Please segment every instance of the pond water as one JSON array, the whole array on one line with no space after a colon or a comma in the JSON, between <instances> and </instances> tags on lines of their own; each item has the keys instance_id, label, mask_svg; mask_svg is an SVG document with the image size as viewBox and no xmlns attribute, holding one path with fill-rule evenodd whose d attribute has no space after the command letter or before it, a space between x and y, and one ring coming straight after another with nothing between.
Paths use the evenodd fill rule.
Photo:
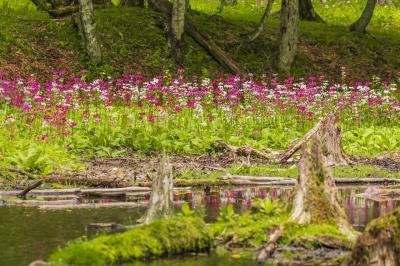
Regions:
<instances>
[{"instance_id":1,"label":"pond water","mask_svg":"<svg viewBox=\"0 0 400 266\"><path fill-rule=\"evenodd\" d=\"M32 261L38 259L44 259L59 246L63 246L68 241L88 234L86 227L89 223L105 223L112 222L124 224L133 224L143 214L144 208L114 208L55 210L41 210L30 207L0 207L0 265L9 266L26 266ZM234 205L236 212L243 212L249 209L253 198L267 198L276 199L289 192L290 188L253 187L219 189L206 194L203 190L175 193L175 200L190 202L192 208L204 208L207 222L215 221L218 216L220 207L230 203ZM356 195L363 192L366 188L340 188L339 191L342 196L346 212L351 223L360 230L371 220L395 209L400 203L396 201L390 201L376 202L357 197ZM211 254L198 256L188 256L143 262L137 262L125 265L133 266L150 265L175 265L179 266L190 265L202 265L206 266L217 265L254 265L254 261L246 259L235 259ZM140 200L146 200L150 196L144 195Z\"/></svg>"}]
</instances>

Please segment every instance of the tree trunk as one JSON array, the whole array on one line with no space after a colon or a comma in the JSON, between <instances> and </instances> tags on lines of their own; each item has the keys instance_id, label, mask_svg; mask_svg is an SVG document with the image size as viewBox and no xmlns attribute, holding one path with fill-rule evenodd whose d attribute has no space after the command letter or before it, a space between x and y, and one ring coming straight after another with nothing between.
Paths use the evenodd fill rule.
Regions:
<instances>
[{"instance_id":1,"label":"tree trunk","mask_svg":"<svg viewBox=\"0 0 400 266\"><path fill-rule=\"evenodd\" d=\"M374 220L367 226L363 234L358 239L354 247L351 255L348 261L343 265L352 266L400 266L400 209L398 209L392 213Z\"/></svg>"},{"instance_id":2,"label":"tree trunk","mask_svg":"<svg viewBox=\"0 0 400 266\"><path fill-rule=\"evenodd\" d=\"M365 8L362 14L358 20L350 26L350 31L353 31L361 33L365 33L366 31L366 29L372 18L377 1L378 0L368 0Z\"/></svg>"},{"instance_id":3,"label":"tree trunk","mask_svg":"<svg viewBox=\"0 0 400 266\"><path fill-rule=\"evenodd\" d=\"M316 224L335 221L341 231L351 239L355 239L356 236L351 226L347 220L346 215L340 203L331 169L326 165L326 157L322 154L323 144L319 139L315 138L312 143L311 151L307 148L307 144L303 144L301 158L299 162L299 173L298 184L294 190L295 195L290 220L302 224Z\"/></svg>"},{"instance_id":4,"label":"tree trunk","mask_svg":"<svg viewBox=\"0 0 400 266\"><path fill-rule=\"evenodd\" d=\"M317 136L321 141L324 145L323 153L327 159L327 166L344 166L349 165L353 163L350 159L345 153L342 147L341 142L342 142L341 129L337 125L336 121L336 117L334 113L331 113L323 122L323 124L317 133Z\"/></svg>"},{"instance_id":5,"label":"tree trunk","mask_svg":"<svg viewBox=\"0 0 400 266\"><path fill-rule=\"evenodd\" d=\"M187 33L200 45L223 67L232 73L244 75L246 74L246 71L228 54L223 50L216 44L214 43L212 39L205 34L199 31L188 16L185 21L185 32ZM149 5L151 8L169 18L172 12L172 7L170 3L166 0L148 0Z\"/></svg>"},{"instance_id":6,"label":"tree trunk","mask_svg":"<svg viewBox=\"0 0 400 266\"><path fill-rule=\"evenodd\" d=\"M281 15L280 38L279 53L278 64L278 68L285 71L289 71L294 60L297 48L298 36L299 12L299 5L298 0L282 0L281 9Z\"/></svg>"},{"instance_id":7,"label":"tree trunk","mask_svg":"<svg viewBox=\"0 0 400 266\"><path fill-rule=\"evenodd\" d=\"M174 0L172 8L170 27L170 31L171 53L174 58L179 65L183 65L183 36L185 25L185 15L187 7L186 6L186 0Z\"/></svg>"},{"instance_id":8,"label":"tree trunk","mask_svg":"<svg viewBox=\"0 0 400 266\"><path fill-rule=\"evenodd\" d=\"M274 1L275 0L268 0L264 13L260 21L258 26L255 31L248 36L247 41L247 42L251 42L258 38L258 37L264 28L264 26L266 23L271 11Z\"/></svg>"},{"instance_id":9,"label":"tree trunk","mask_svg":"<svg viewBox=\"0 0 400 266\"><path fill-rule=\"evenodd\" d=\"M173 185L172 170L171 165L168 158L164 154L162 158L161 158L159 170L156 177L152 181L152 192L150 198L149 206L145 214L137 221L142 223L147 224L157 219L164 217L169 216L173 214Z\"/></svg>"},{"instance_id":10,"label":"tree trunk","mask_svg":"<svg viewBox=\"0 0 400 266\"><path fill-rule=\"evenodd\" d=\"M82 33L84 37L84 42L87 53L90 59L93 63L97 64L101 63L101 51L100 46L97 40L96 33L96 27L93 9L92 2L91 0L79 0L79 8L80 20L82 27Z\"/></svg>"},{"instance_id":11,"label":"tree trunk","mask_svg":"<svg viewBox=\"0 0 400 266\"><path fill-rule=\"evenodd\" d=\"M299 0L299 9L300 19L303 20L314 21L318 21L323 22L322 18L315 12L312 2L312 0Z\"/></svg>"}]
</instances>

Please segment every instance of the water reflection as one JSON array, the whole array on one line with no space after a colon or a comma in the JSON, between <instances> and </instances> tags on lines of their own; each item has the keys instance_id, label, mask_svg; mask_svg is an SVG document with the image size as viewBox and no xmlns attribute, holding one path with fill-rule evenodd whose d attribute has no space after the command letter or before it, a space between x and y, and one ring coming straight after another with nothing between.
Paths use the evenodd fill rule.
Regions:
<instances>
[{"instance_id":1,"label":"water reflection","mask_svg":"<svg viewBox=\"0 0 400 266\"><path fill-rule=\"evenodd\" d=\"M87 234L86 227L88 223L111 222L126 224L132 224L144 213L144 208L126 208L80 209L49 211L42 211L35 208L13 207L0 207L0 265L20 266L27 265L32 261L40 258L45 259L51 251L71 240ZM212 222L216 220L219 214L220 207L232 203L236 212L243 213L251 208L252 201L256 198L269 198L273 200L280 199L287 201L292 188L288 187L242 187L238 188L226 188L212 189L207 193L203 190L186 191L175 192L174 201L188 201L193 209L204 208L207 222ZM357 229L362 230L365 225L373 219L390 212L400 205L398 201L388 201L376 202L356 196L364 192L365 188L338 188L343 201L344 207L350 221ZM153 265L246 265L246 262L241 263L218 258L212 255L199 258L162 260L151 262ZM86 199L82 202L99 202L130 201L137 200L141 201L149 199L149 192L120 199L115 198L91 199ZM190 261L194 264L184 264Z\"/></svg>"},{"instance_id":2,"label":"water reflection","mask_svg":"<svg viewBox=\"0 0 400 266\"><path fill-rule=\"evenodd\" d=\"M244 187L240 188L223 188L206 193L201 190L186 192L182 192L173 196L176 201L187 201L191 203L191 207L195 209L206 206L206 216L205 221L212 222L216 220L218 216L220 207L228 204L232 204L236 212L242 213L250 209L254 199L258 198L275 200L279 198L284 201L288 199L289 194L293 189L289 187ZM376 218L393 211L396 207L400 206L400 202L392 200L378 202L357 196L365 191L366 188L359 188L339 187L339 192L343 201L344 207L349 220L357 229L362 230L368 222Z\"/></svg>"}]
</instances>

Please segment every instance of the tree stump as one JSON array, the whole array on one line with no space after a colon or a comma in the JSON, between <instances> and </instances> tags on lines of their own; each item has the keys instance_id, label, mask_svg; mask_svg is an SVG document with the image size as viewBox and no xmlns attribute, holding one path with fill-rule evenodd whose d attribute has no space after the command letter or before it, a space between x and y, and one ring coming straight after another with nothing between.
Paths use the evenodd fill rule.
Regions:
<instances>
[{"instance_id":1,"label":"tree stump","mask_svg":"<svg viewBox=\"0 0 400 266\"><path fill-rule=\"evenodd\" d=\"M392 213L374 220L366 227L365 231L358 239L354 247L351 255L348 261L343 265L352 266L400 266L400 209L398 209Z\"/></svg>"},{"instance_id":2,"label":"tree stump","mask_svg":"<svg viewBox=\"0 0 400 266\"><path fill-rule=\"evenodd\" d=\"M305 143L302 148L301 158L299 162L299 174L298 183L295 189L295 195L290 220L301 224L305 224L330 222L335 222L341 231L351 239L355 239L356 236L351 226L347 220L346 215L340 203L331 169L327 167L326 158L322 152L321 142L318 138L314 138L311 149L309 149Z\"/></svg>"},{"instance_id":3,"label":"tree stump","mask_svg":"<svg viewBox=\"0 0 400 266\"><path fill-rule=\"evenodd\" d=\"M168 157L164 154L161 159L159 170L156 177L152 181L152 192L150 198L149 206L144 216L137 221L141 223L147 224L157 219L169 216L173 214L173 187L172 168Z\"/></svg>"},{"instance_id":4,"label":"tree stump","mask_svg":"<svg viewBox=\"0 0 400 266\"><path fill-rule=\"evenodd\" d=\"M327 166L341 166L348 165L354 163L350 159L345 153L342 147L342 140L341 129L337 125L336 121L336 117L334 113L330 113L327 117L323 122L322 127L318 130L317 134L317 138L321 140L319 141L324 144L322 152L327 158Z\"/></svg>"}]
</instances>

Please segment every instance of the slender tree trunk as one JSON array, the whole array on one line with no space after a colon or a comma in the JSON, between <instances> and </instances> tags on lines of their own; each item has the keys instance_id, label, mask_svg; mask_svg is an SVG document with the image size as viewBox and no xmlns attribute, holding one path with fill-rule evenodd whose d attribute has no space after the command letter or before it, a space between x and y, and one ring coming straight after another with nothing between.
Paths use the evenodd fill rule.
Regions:
<instances>
[{"instance_id":1,"label":"slender tree trunk","mask_svg":"<svg viewBox=\"0 0 400 266\"><path fill-rule=\"evenodd\" d=\"M350 31L353 31L361 33L365 33L366 31L366 29L371 20L373 16L374 11L377 1L378 0L367 0L367 3L365 9L364 9L362 14L358 20L350 26Z\"/></svg>"},{"instance_id":2,"label":"slender tree trunk","mask_svg":"<svg viewBox=\"0 0 400 266\"><path fill-rule=\"evenodd\" d=\"M82 27L82 34L84 37L84 42L87 54L92 62L97 64L101 63L101 51L100 46L97 40L96 33L96 26L94 16L93 8L91 0L79 0L79 8L80 20Z\"/></svg>"},{"instance_id":3,"label":"slender tree trunk","mask_svg":"<svg viewBox=\"0 0 400 266\"><path fill-rule=\"evenodd\" d=\"M152 192L150 198L149 206L145 214L137 221L139 222L147 224L157 219L169 216L173 214L173 181L171 164L165 154L161 158L159 170L156 176L152 181Z\"/></svg>"},{"instance_id":4,"label":"slender tree trunk","mask_svg":"<svg viewBox=\"0 0 400 266\"><path fill-rule=\"evenodd\" d=\"M302 224L314 223L315 224L335 221L341 231L351 239L355 239L356 236L351 226L347 220L346 215L340 203L331 169L326 165L326 158L322 152L324 144L317 138L313 140L311 150L307 149L307 144L304 144L302 148L301 160L299 162L299 173L298 184L295 189L295 195L290 220Z\"/></svg>"},{"instance_id":5,"label":"slender tree trunk","mask_svg":"<svg viewBox=\"0 0 400 266\"><path fill-rule=\"evenodd\" d=\"M300 19L303 20L314 21L318 21L323 22L322 18L315 12L312 2L312 0L299 0L299 9Z\"/></svg>"},{"instance_id":6,"label":"slender tree trunk","mask_svg":"<svg viewBox=\"0 0 400 266\"><path fill-rule=\"evenodd\" d=\"M263 15L260 21L258 26L255 31L248 36L247 41L247 42L251 42L258 38L258 37L264 28L264 26L266 23L271 11L274 1L275 0L267 0L267 4Z\"/></svg>"},{"instance_id":7,"label":"slender tree trunk","mask_svg":"<svg viewBox=\"0 0 400 266\"><path fill-rule=\"evenodd\" d=\"M183 36L185 29L185 15L187 7L186 4L186 0L174 0L172 7L171 19L170 26L170 31L171 53L175 59L178 64L183 65Z\"/></svg>"},{"instance_id":8,"label":"slender tree trunk","mask_svg":"<svg viewBox=\"0 0 400 266\"><path fill-rule=\"evenodd\" d=\"M285 71L289 71L296 55L298 39L299 10L299 5L298 0L282 0L281 9L281 15L280 38L279 53L278 64L278 68Z\"/></svg>"}]
</instances>

